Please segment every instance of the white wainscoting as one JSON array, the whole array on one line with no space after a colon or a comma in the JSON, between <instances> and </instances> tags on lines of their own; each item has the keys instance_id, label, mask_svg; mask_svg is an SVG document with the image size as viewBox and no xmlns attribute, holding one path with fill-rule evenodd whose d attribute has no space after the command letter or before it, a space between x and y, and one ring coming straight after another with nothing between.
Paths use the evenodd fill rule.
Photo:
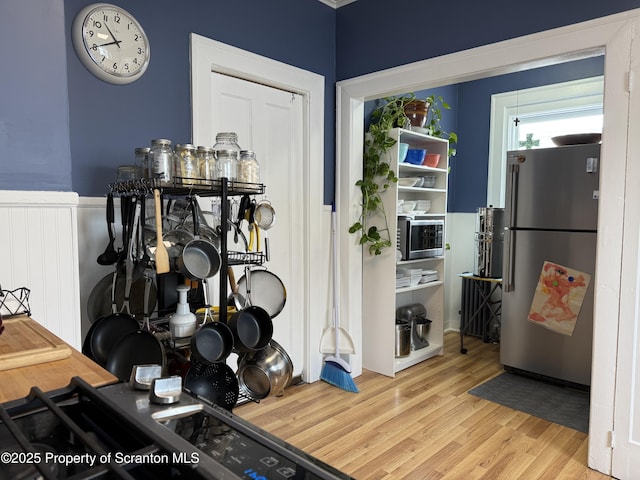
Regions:
<instances>
[{"instance_id":1,"label":"white wainscoting","mask_svg":"<svg viewBox=\"0 0 640 480\"><path fill-rule=\"evenodd\" d=\"M71 192L19 191L0 191L0 284L5 291L23 287L30 289L29 303L32 317L70 345L79 349L81 345L81 323L80 316L77 211L78 194Z\"/></svg>"}]
</instances>

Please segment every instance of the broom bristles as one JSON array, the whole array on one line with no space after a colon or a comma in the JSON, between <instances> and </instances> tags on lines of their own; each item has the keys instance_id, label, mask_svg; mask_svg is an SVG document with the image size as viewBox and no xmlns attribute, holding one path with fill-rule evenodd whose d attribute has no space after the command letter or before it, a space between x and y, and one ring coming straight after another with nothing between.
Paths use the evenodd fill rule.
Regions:
<instances>
[{"instance_id":1,"label":"broom bristles","mask_svg":"<svg viewBox=\"0 0 640 480\"><path fill-rule=\"evenodd\" d=\"M350 374L346 371L337 363L327 359L325 362L321 371L320 379L336 387L349 392L358 393L359 390Z\"/></svg>"}]
</instances>

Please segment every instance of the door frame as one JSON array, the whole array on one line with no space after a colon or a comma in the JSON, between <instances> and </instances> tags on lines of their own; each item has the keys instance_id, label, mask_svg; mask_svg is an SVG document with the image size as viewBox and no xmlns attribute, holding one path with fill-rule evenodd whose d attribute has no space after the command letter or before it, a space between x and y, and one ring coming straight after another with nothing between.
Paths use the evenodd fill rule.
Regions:
<instances>
[{"instance_id":1,"label":"door frame","mask_svg":"<svg viewBox=\"0 0 640 480\"><path fill-rule=\"evenodd\" d=\"M633 152L626 149L628 135L640 135L627 129L628 113L628 74L631 42L640 22L640 9L626 12L426 60L338 82L336 92L337 114L336 202L338 214L338 230L344 246L340 251L342 297L341 314L343 318L362 319L362 249L348 229L358 216L360 193L354 184L361 177L364 128L364 102L368 100L519 71L606 53L605 72L604 120L598 232L598 252L596 264L593 361L588 466L609 475L611 471L610 433L613 429L616 359L619 323L633 320L619 317L620 302L623 222L626 158L633 158ZM356 350L361 351L362 324L349 325L356 342ZM354 355L352 365L355 375L362 372L361 358Z\"/></svg>"},{"instance_id":2,"label":"door frame","mask_svg":"<svg viewBox=\"0 0 640 480\"><path fill-rule=\"evenodd\" d=\"M317 284L314 272L322 271L323 256L317 253L327 250L322 241L326 236L322 228L323 198L324 176L324 77L320 75L192 33L190 37L191 71L192 143L202 145L214 145L216 136L211 127L211 73L216 72L296 93L303 97L303 179L303 191L307 193L302 200L303 208L303 258L291 260L303 264L304 286L303 311L305 331L301 332L305 346L304 351L303 379L308 382L318 380L322 366L322 358L318 349L322 325L312 321L313 313L326 310L322 299L326 298L324 287Z\"/></svg>"}]
</instances>

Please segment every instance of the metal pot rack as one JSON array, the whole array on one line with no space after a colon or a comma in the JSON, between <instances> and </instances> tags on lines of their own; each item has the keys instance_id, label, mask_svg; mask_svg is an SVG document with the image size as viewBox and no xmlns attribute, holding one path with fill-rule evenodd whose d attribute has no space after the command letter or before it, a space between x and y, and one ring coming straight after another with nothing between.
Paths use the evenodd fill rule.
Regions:
<instances>
[{"instance_id":1,"label":"metal pot rack","mask_svg":"<svg viewBox=\"0 0 640 480\"><path fill-rule=\"evenodd\" d=\"M208 180L184 177L174 177L169 183L155 178L143 178L109 184L110 191L115 196L135 195L153 196L154 189L160 189L162 196L181 198L195 196L210 197L221 197L221 225L228 225L229 219L229 197L235 196L263 194L266 187L262 184L233 181L223 178ZM220 235L220 254L221 258L220 277L219 321L227 324L227 311L228 281L227 270L229 266L238 265L263 265L266 256L261 252L229 252L227 246L227 235Z\"/></svg>"}]
</instances>

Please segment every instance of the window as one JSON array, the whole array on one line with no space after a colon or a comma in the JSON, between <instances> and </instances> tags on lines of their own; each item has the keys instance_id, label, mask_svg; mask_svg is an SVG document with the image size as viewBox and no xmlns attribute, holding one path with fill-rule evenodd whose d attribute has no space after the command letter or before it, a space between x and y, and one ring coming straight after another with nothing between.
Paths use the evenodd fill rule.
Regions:
<instances>
[{"instance_id":1,"label":"window","mask_svg":"<svg viewBox=\"0 0 640 480\"><path fill-rule=\"evenodd\" d=\"M555 136L574 133L602 133L603 111L603 94L604 78L600 76L591 78L523 90L492 95L491 122L489 153L489 169L487 199L487 204L504 208L506 164L506 151L531 148L546 148L555 146L551 139Z\"/></svg>"}]
</instances>

